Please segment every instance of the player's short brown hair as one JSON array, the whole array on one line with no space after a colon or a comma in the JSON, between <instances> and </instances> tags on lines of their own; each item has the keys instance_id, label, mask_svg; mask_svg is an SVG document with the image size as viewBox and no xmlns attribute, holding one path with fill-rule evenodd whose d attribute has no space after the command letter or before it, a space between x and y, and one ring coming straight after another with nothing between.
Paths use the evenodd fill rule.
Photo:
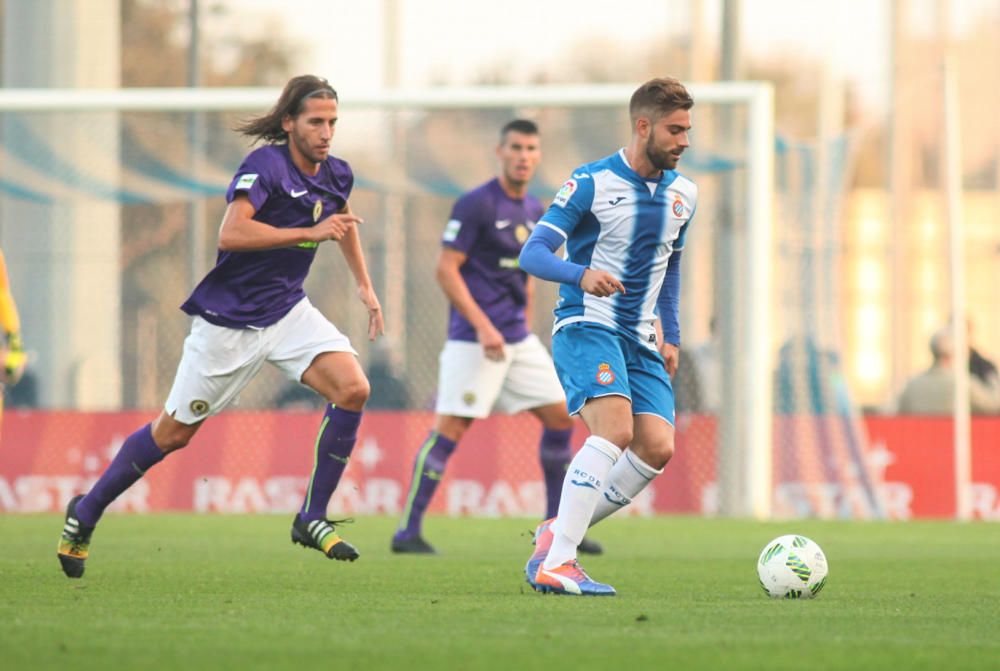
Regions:
<instances>
[{"instance_id":1,"label":"player's short brown hair","mask_svg":"<svg viewBox=\"0 0 1000 671\"><path fill-rule=\"evenodd\" d=\"M694 104L694 100L680 81L672 77L665 77L650 80L640 86L633 94L630 100L629 110L633 125L639 117L645 116L654 120L679 109L689 110Z\"/></svg>"}]
</instances>

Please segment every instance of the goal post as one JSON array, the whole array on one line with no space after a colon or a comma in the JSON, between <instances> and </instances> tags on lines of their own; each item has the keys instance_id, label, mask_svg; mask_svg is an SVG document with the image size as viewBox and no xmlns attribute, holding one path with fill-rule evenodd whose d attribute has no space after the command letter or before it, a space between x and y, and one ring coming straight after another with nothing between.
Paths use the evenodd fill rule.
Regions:
<instances>
[{"instance_id":1,"label":"goal post","mask_svg":"<svg viewBox=\"0 0 1000 671\"><path fill-rule=\"evenodd\" d=\"M718 435L726 444L717 445L718 455L739 454L738 465L718 464L714 478L718 491L735 492L736 509L720 511L726 514L769 518L772 502L773 391L774 351L778 337L773 320L774 272L774 199L775 147L773 87L767 82L718 82L686 85L696 102L694 151L699 151L699 113L719 106L740 110L742 125L731 157L724 156L732 147L716 147L705 162L715 161L744 171L742 193L732 208L741 246L740 276L732 278L731 304L710 307L723 323L740 323L746 331L726 341L740 344L721 359L741 362L737 369L723 373L731 402L717 412ZM569 110L625 110L636 84L459 87L341 92L342 114L354 111L380 112L391 115L448 110L538 111L558 108ZM141 88L105 90L0 89L0 116L53 113L98 114L154 113L237 112L255 114L270 108L281 94L277 88ZM397 265L407 263L404 244L392 240L402 221L387 222L382 250L386 260L378 266L382 290L395 297L387 306L387 315L413 309L408 299L406 274ZM392 180L372 188L384 200L414 186L406 174L397 174ZM192 174L187 185L176 179L169 186L203 197L207 176ZM39 190L0 170L7 194L35 193ZM621 139L623 122L620 118L612 127L596 123L586 131ZM575 166L569 158L554 171L566 174ZM688 168L687 157L683 169L699 182L699 167ZM380 209L388 219L402 216L390 206ZM744 313L739 321L727 318L727 313L739 309ZM407 328L395 333L406 350ZM688 262L685 273L698 273ZM18 132L4 125L6 136ZM543 130L544 141L551 144L547 130ZM409 162L421 157L410 151ZM581 156L592 161L601 155ZM0 231L10 233L9 222Z\"/></svg>"}]
</instances>

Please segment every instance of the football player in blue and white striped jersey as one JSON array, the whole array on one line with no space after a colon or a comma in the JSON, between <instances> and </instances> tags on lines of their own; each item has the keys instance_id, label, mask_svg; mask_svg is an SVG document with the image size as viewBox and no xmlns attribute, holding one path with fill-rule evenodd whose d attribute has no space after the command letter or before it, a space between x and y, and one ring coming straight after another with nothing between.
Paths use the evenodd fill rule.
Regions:
<instances>
[{"instance_id":1,"label":"football player in blue and white striped jersey","mask_svg":"<svg viewBox=\"0 0 1000 671\"><path fill-rule=\"evenodd\" d=\"M614 595L613 587L591 580L576 562L576 548L588 527L628 504L666 466L674 451L674 397L670 379L676 370L680 342L678 312L680 255L697 200L696 184L675 170L690 141L692 97L677 79L664 78L648 81L633 93L630 104L632 135L628 145L610 156L577 168L563 185L521 252L520 265L527 273L561 284L552 345L554 361L567 397L569 412L581 416L592 433L571 463L565 478L557 517L542 523L536 532L536 548L525 570L530 585L541 591L574 594ZM564 259L554 253L565 243Z\"/></svg>"}]
</instances>

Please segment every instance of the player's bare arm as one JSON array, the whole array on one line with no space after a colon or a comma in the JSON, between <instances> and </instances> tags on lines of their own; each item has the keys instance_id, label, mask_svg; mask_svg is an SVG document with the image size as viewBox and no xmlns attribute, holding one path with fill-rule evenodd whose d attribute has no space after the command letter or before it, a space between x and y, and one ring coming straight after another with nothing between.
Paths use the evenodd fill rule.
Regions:
<instances>
[{"instance_id":1,"label":"player's bare arm","mask_svg":"<svg viewBox=\"0 0 1000 671\"><path fill-rule=\"evenodd\" d=\"M257 251L285 247L305 242L322 242L328 240L340 240L362 220L349 212L341 212L328 217L311 227L279 228L253 219L255 210L247 195L238 194L227 208L220 230L219 247L222 251Z\"/></svg>"},{"instance_id":2,"label":"player's bare arm","mask_svg":"<svg viewBox=\"0 0 1000 671\"><path fill-rule=\"evenodd\" d=\"M617 293L625 294L625 288L622 282L606 271L587 268L584 273L580 281L580 287L587 293L599 297L607 297Z\"/></svg>"},{"instance_id":3,"label":"player's bare arm","mask_svg":"<svg viewBox=\"0 0 1000 671\"><path fill-rule=\"evenodd\" d=\"M439 257L436 277L448 299L460 314L475 328L478 340L483 347L486 358L496 361L504 360L504 337L495 327L489 318L472 297L467 285L459 272L467 258L466 254L455 249L443 248Z\"/></svg>"},{"instance_id":4,"label":"player's bare arm","mask_svg":"<svg viewBox=\"0 0 1000 671\"><path fill-rule=\"evenodd\" d=\"M360 240L360 236L356 226L352 223L338 240L342 253L354 277L358 287L358 296L368 311L369 322L368 327L368 334L369 340L374 341L378 335L384 335L384 319L381 306L374 289L368 272ZM357 223L363 221L352 213L348 202L335 216L348 218Z\"/></svg>"}]
</instances>

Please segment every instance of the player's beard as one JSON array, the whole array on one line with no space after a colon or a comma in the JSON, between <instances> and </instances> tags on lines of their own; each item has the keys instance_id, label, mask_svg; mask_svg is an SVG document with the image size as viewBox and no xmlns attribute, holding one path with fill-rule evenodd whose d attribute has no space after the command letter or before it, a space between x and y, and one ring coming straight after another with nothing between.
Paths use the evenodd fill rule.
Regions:
<instances>
[{"instance_id":1,"label":"player's beard","mask_svg":"<svg viewBox=\"0 0 1000 671\"><path fill-rule=\"evenodd\" d=\"M647 158L652 165L659 170L672 170L677 164L679 157L670 151L659 149L654 142L655 133L651 133L647 141L645 150Z\"/></svg>"},{"instance_id":2,"label":"player's beard","mask_svg":"<svg viewBox=\"0 0 1000 671\"><path fill-rule=\"evenodd\" d=\"M319 164L324 160L325 156L320 156L318 151L315 147L311 146L307 140L290 133L289 140L294 143L299 154L312 163Z\"/></svg>"}]
</instances>

